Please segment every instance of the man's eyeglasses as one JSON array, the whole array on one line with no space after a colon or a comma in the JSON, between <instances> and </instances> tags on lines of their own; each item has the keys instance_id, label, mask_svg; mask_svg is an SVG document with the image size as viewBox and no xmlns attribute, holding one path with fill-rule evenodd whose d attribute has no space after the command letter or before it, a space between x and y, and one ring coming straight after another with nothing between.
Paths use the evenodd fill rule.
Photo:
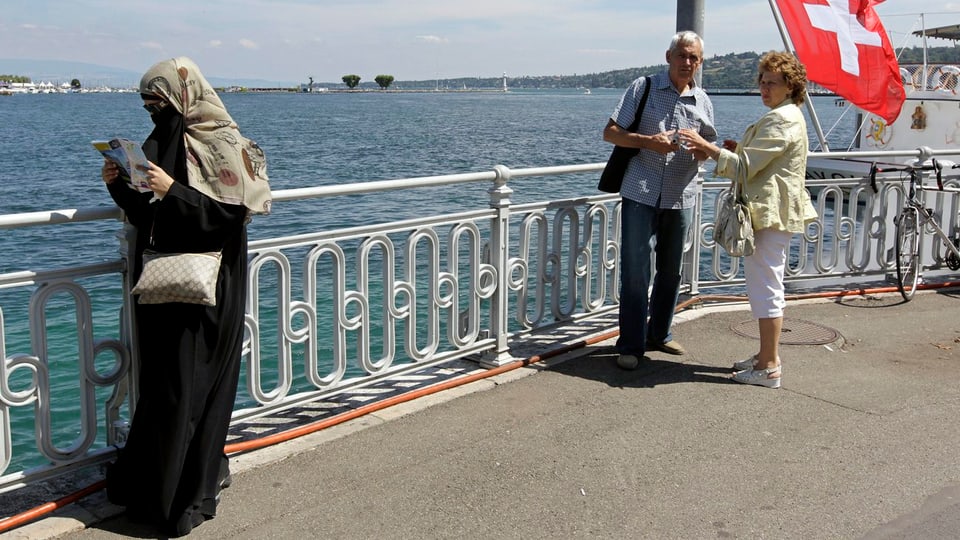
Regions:
<instances>
[{"instance_id":1,"label":"man's eyeglasses","mask_svg":"<svg viewBox=\"0 0 960 540\"><path fill-rule=\"evenodd\" d=\"M680 53L675 56L684 63L688 61L694 64L698 63L702 60L699 56L695 55L691 55Z\"/></svg>"},{"instance_id":2,"label":"man's eyeglasses","mask_svg":"<svg viewBox=\"0 0 960 540\"><path fill-rule=\"evenodd\" d=\"M143 107L151 116L158 113L164 109L169 103L163 100L151 103L144 103Z\"/></svg>"}]
</instances>

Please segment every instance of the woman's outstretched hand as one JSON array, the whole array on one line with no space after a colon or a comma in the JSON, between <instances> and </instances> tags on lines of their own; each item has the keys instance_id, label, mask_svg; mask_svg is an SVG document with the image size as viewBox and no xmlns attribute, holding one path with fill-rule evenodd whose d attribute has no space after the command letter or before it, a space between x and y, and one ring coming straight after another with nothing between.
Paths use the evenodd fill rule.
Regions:
<instances>
[{"instance_id":1,"label":"woman's outstretched hand","mask_svg":"<svg viewBox=\"0 0 960 540\"><path fill-rule=\"evenodd\" d=\"M694 129L680 129L679 134L680 140L683 147L693 154L699 159L705 159L710 158L717 160L720 154L720 147L706 140ZM737 142L732 140L723 140L722 147L727 150L732 151L736 150Z\"/></svg>"}]
</instances>

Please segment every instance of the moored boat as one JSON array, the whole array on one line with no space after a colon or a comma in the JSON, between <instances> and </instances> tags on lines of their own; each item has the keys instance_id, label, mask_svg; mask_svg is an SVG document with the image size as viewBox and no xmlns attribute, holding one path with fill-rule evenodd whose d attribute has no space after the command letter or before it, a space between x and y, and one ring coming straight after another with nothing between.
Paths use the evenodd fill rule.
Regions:
<instances>
[{"instance_id":1,"label":"moored boat","mask_svg":"<svg viewBox=\"0 0 960 540\"><path fill-rule=\"evenodd\" d=\"M953 64L923 62L918 64L900 65L900 74L906 96L900 113L893 122L888 122L877 114L865 111L846 100L844 105L853 111L856 129L854 137L845 148L829 148L821 141L825 150L854 152L861 151L922 152L924 159L935 156L944 166L944 175L957 177L957 172L950 166L960 162L960 96L957 91L960 84L960 67ZM807 179L831 179L863 177L869 172L873 159L848 157L813 156L807 161ZM916 30L913 35L921 39L926 60L927 38L934 37L956 41L960 40L960 24ZM904 163L915 161L914 155L894 158Z\"/></svg>"}]
</instances>

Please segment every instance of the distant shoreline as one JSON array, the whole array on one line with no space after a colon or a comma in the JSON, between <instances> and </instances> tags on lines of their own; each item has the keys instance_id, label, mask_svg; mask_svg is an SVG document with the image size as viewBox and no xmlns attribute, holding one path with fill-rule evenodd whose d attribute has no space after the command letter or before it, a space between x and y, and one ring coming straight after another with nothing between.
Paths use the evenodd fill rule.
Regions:
<instances>
[{"instance_id":1,"label":"distant shoreline","mask_svg":"<svg viewBox=\"0 0 960 540\"><path fill-rule=\"evenodd\" d=\"M474 93L478 92L489 93L504 93L503 88L450 89L398 89L394 88L388 89L372 89L368 88L350 89L346 89L342 88L317 90L310 92L301 91L296 88L257 88L250 87L241 89L227 88L217 88L217 92L230 93L291 93L314 94L353 93Z\"/></svg>"},{"instance_id":2,"label":"distant shoreline","mask_svg":"<svg viewBox=\"0 0 960 540\"><path fill-rule=\"evenodd\" d=\"M383 89L361 88L352 89L340 88L327 88L310 92L305 92L295 87L216 87L217 91L223 93L244 93L255 94L278 93L313 94L321 95L328 94L373 94L380 93L395 94L399 93L420 94L433 94L450 93L456 94L473 93L499 93L566 90L575 91L590 95L581 88L510 88L506 89L498 88L434 89L430 88L408 89L395 88ZM100 87L76 90L72 89L68 90L58 88L44 91L33 90L29 91L17 90L5 87L0 87L0 95L51 93L134 93L137 89ZM706 93L711 96L759 96L759 90L725 89L707 89ZM813 96L838 97L834 92L818 92L809 94ZM622 89L607 88L603 87L594 90L608 90L622 92Z\"/></svg>"},{"instance_id":3,"label":"distant shoreline","mask_svg":"<svg viewBox=\"0 0 960 540\"><path fill-rule=\"evenodd\" d=\"M721 89L717 90L706 90L706 94L713 96L759 96L760 94L758 90L728 90ZM817 97L821 96L826 97L837 97L837 94L830 92L808 92L809 96Z\"/></svg>"},{"instance_id":4,"label":"distant shoreline","mask_svg":"<svg viewBox=\"0 0 960 540\"><path fill-rule=\"evenodd\" d=\"M562 90L583 90L575 88L515 88L504 90L500 88L452 89L331 89L309 92L299 92L295 89L277 88L247 88L239 90L228 89L222 89L223 92L252 93L259 93L282 92L315 94L347 93L485 93L508 93L512 91L524 91L545 90L549 91ZM706 94L713 96L759 96L759 90L718 89L714 90L707 89ZM834 92L816 92L808 95L816 96L837 97ZM601 88L607 90L623 91L621 89Z\"/></svg>"}]
</instances>

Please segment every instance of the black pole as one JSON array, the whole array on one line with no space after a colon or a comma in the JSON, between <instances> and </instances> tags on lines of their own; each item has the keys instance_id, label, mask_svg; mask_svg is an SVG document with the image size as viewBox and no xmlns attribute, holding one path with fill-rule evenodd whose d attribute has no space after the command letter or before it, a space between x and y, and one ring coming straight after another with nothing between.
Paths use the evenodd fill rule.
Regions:
<instances>
[{"instance_id":1,"label":"black pole","mask_svg":"<svg viewBox=\"0 0 960 540\"><path fill-rule=\"evenodd\" d=\"M704 39L704 0L677 0L676 32L690 30L695 32ZM698 69L695 79L698 86L701 86L701 80L702 70Z\"/></svg>"}]
</instances>

